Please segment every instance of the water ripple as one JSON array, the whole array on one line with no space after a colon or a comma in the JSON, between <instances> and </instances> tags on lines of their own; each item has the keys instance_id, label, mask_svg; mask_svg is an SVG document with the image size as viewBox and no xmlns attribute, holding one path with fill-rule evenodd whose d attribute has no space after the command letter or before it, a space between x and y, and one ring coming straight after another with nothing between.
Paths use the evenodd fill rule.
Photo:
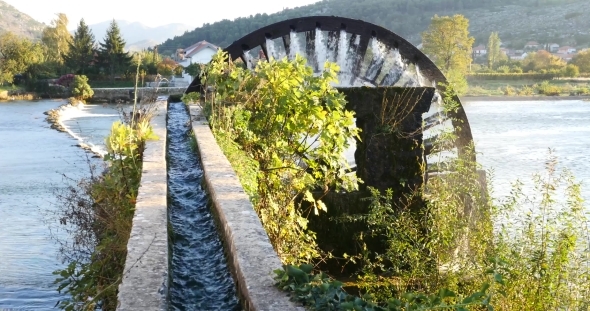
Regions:
<instances>
[{"instance_id":1,"label":"water ripple","mask_svg":"<svg viewBox=\"0 0 590 311\"><path fill-rule=\"evenodd\" d=\"M190 143L190 135L189 118L183 103L170 103L168 111L168 173L169 219L172 230L171 237L171 246L172 252L171 265L170 310L241 310L240 304L236 296L235 285L227 266L222 244L218 235L215 222L210 212L207 195L201 185L202 179L202 170L200 166L200 160L192 149Z\"/></svg>"}]
</instances>

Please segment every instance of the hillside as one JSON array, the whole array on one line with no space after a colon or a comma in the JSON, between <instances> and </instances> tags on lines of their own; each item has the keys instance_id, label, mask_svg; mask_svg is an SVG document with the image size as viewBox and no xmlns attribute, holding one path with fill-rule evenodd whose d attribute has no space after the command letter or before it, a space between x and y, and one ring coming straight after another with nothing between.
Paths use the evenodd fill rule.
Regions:
<instances>
[{"instance_id":1,"label":"hillside","mask_svg":"<svg viewBox=\"0 0 590 311\"><path fill-rule=\"evenodd\" d=\"M18 36L36 40L40 38L43 29L45 25L33 19L29 16L19 11L12 6L1 0L0 1L0 34L6 32L12 32Z\"/></svg>"},{"instance_id":2,"label":"hillside","mask_svg":"<svg viewBox=\"0 0 590 311\"><path fill-rule=\"evenodd\" d=\"M474 0L324 0L314 4L286 10L270 15L264 14L207 24L162 43L160 47L161 52L169 54L178 48L183 48L201 40L206 40L217 45L224 47L230 44L235 40L263 26L287 19L304 16L317 15L330 15L361 19L387 28L399 34L415 44L421 43L420 35L428 26L433 15L443 15L462 14L470 19L470 31L479 43L487 43L487 39L491 31L498 31L503 42L517 46L527 41L552 42L571 45L574 40L579 44L590 44L590 2L586 0L492 0L488 1Z\"/></svg>"}]
</instances>

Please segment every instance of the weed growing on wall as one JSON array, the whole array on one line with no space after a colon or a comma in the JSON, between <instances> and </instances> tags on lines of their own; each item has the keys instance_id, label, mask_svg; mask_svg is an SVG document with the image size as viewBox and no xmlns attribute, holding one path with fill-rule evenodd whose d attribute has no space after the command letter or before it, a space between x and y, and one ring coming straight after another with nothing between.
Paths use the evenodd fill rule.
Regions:
<instances>
[{"instance_id":1,"label":"weed growing on wall","mask_svg":"<svg viewBox=\"0 0 590 311\"><path fill-rule=\"evenodd\" d=\"M55 271L56 278L55 283L58 287L58 291L67 295L55 306L65 310L115 310L117 306L117 289L125 273L124 269L127 252L127 244L130 234L141 175L143 152L146 140L157 139L149 123L155 109L155 103L148 97L144 103L134 104L132 111L122 114L124 120L112 124L111 131L105 142L107 153L104 158L106 164L103 172L99 172L92 166L90 177L77 181L57 194L59 205L55 216L61 225L59 229L67 233L68 239L56 239L60 246L60 257L69 264L66 268Z\"/></svg>"}]
</instances>

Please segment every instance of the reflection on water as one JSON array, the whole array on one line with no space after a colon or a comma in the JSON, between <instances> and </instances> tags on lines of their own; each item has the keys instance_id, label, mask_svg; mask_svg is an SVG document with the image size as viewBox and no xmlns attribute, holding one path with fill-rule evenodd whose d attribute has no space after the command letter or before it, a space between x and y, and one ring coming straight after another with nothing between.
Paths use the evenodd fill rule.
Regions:
<instances>
[{"instance_id":1,"label":"reflection on water","mask_svg":"<svg viewBox=\"0 0 590 311\"><path fill-rule=\"evenodd\" d=\"M77 180L88 174L87 153L74 145L81 143L68 135L49 128L43 112L55 108L65 102L47 100L34 102L0 102L0 301L0 308L19 308L29 310L45 310L53 308L59 297L53 282L55 278L51 273L62 266L56 257L57 246L50 240L48 226L44 221L47 213L55 208L55 200L52 189L63 184L62 173ZM112 122L118 118L117 111L107 107L87 105L77 114L71 114L66 124L83 139L98 146L102 144ZM94 117L94 113L105 116Z\"/></svg>"},{"instance_id":2,"label":"reflection on water","mask_svg":"<svg viewBox=\"0 0 590 311\"><path fill-rule=\"evenodd\" d=\"M576 180L582 182L582 195L586 201L590 200L590 102L575 100L569 101L483 101L465 102L464 104L474 137L477 152L483 153L477 159L486 169L493 169L495 176L493 185L497 196L505 196L509 194L511 183L518 179L525 182L525 189L530 189L533 174L544 170L549 148L554 148L560 167L570 169L574 173Z\"/></svg>"}]
</instances>

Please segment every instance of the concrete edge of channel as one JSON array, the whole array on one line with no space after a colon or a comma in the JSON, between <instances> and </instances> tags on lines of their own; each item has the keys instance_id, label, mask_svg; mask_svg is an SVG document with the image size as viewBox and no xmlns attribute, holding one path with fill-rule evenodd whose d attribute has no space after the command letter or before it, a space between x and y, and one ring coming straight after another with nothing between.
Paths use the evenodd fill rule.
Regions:
<instances>
[{"instance_id":1,"label":"concrete edge of channel","mask_svg":"<svg viewBox=\"0 0 590 311\"><path fill-rule=\"evenodd\" d=\"M158 102L158 110L151 123L158 140L147 141L143 157L143 167L131 232L127 247L127 254L122 282L119 286L118 298L119 304L116 310L167 310L168 283L169 278L168 273L168 227L167 204L167 175L166 152L166 122L167 102Z\"/></svg>"},{"instance_id":2,"label":"concrete edge of channel","mask_svg":"<svg viewBox=\"0 0 590 311\"><path fill-rule=\"evenodd\" d=\"M288 311L295 310L300 311L305 309L292 302L286 294L274 286L273 271L282 267L280 259L274 250L258 216L255 211L236 174L230 163L219 147L209 127L202 116L198 107L191 105L190 110L192 126L201 160L204 174L204 180L215 212L220 225L220 229L228 258L228 262L234 278L243 308L249 311Z\"/></svg>"}]
</instances>

